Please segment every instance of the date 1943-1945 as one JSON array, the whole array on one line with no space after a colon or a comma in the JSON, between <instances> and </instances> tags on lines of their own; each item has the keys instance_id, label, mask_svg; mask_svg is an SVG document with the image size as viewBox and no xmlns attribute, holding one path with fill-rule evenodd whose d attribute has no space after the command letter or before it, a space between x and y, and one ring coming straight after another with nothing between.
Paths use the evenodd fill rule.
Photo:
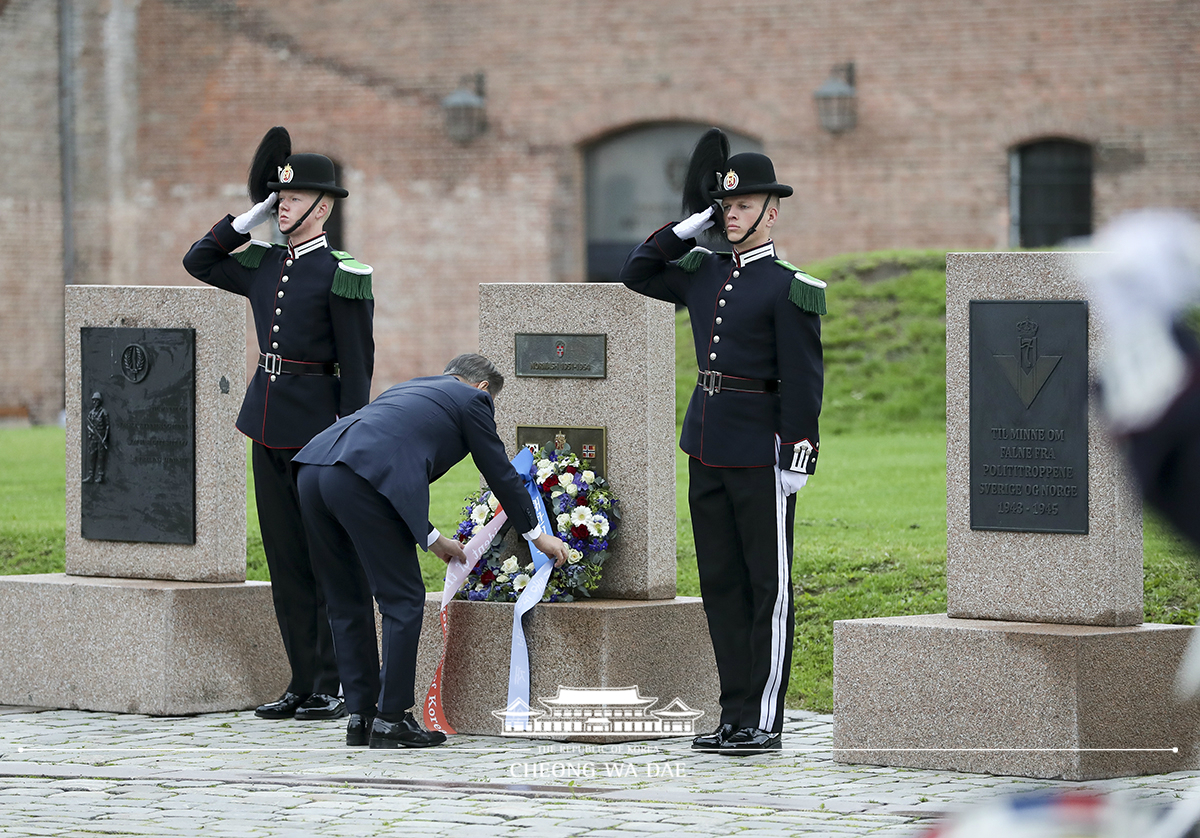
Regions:
<instances>
[{"instance_id":1,"label":"date 1943-1945","mask_svg":"<svg viewBox=\"0 0 1200 838\"><path fill-rule=\"evenodd\" d=\"M1042 502L1026 503L1018 501L1005 501L998 504L998 512L1002 514L1018 514L1031 513L1035 515L1057 515L1059 511L1059 505L1055 503L1046 503Z\"/></svg>"}]
</instances>

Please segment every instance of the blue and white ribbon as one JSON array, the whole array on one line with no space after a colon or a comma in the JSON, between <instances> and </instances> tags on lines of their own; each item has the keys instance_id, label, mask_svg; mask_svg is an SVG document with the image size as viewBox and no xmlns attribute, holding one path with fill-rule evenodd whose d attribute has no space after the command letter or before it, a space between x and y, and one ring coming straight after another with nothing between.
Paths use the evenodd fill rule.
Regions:
<instances>
[{"instance_id":1,"label":"blue and white ribbon","mask_svg":"<svg viewBox=\"0 0 1200 838\"><path fill-rule=\"evenodd\" d=\"M524 588L515 605L513 621L506 721L505 730L530 730L532 724L528 713L530 692L529 657L522 619L542 598L554 563L530 541L529 546L535 569L534 575ZM527 447L512 462L524 481L532 499L535 511L543 532L550 534L554 533L537 485L532 476L533 454Z\"/></svg>"}]
</instances>

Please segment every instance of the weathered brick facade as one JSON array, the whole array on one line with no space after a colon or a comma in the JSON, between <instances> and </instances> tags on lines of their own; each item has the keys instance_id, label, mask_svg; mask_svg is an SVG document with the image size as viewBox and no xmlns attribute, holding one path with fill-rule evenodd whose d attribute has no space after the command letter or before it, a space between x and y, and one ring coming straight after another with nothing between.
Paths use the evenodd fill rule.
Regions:
<instances>
[{"instance_id":1,"label":"weathered brick facade","mask_svg":"<svg viewBox=\"0 0 1200 838\"><path fill-rule=\"evenodd\" d=\"M788 259L799 263L840 252L892 247L1004 248L1009 236L1008 152L1031 139L1065 137L1089 143L1095 150L1094 215L1097 225L1122 210L1151 204L1200 208L1200 0L859 0L733 4L694 0L658 4L627 0L408 2L404 0L72 0L74 198L70 215L77 283L187 284L180 256L219 216L245 209L244 176L257 140L274 123L288 126L297 149L326 152L341 164L351 196L343 204L346 249L376 267L377 391L409 376L439 371L447 357L477 347L477 284L482 281L573 281L585 278L584 154L589 145L626 128L668 120L716 124L758 140L797 197L785 202L775 241ZM61 219L58 117L58 20L51 2L0 0L0 83L4 90L0 144L8 164L0 268L0 411L27 407L39 419L61 402ZM853 60L857 70L858 126L840 137L821 130L811 96L836 63ZM486 72L487 132L466 146L448 140L439 101L476 70Z\"/></svg>"}]
</instances>

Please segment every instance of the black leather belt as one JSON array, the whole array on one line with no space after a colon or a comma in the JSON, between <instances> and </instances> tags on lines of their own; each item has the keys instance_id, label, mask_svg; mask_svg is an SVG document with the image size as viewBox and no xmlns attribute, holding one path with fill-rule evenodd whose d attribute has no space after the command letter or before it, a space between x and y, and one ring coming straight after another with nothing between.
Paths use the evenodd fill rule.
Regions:
<instances>
[{"instance_id":1,"label":"black leather belt","mask_svg":"<svg viewBox=\"0 0 1200 838\"><path fill-rule=\"evenodd\" d=\"M287 360L276 354L260 352L258 366L271 374L328 375L338 375L340 366L335 362L304 362Z\"/></svg>"},{"instance_id":2,"label":"black leather belt","mask_svg":"<svg viewBox=\"0 0 1200 838\"><path fill-rule=\"evenodd\" d=\"M776 393L779 389L779 380L757 380L728 375L715 371L700 371L697 385L710 395L724 391L760 393Z\"/></svg>"}]
</instances>

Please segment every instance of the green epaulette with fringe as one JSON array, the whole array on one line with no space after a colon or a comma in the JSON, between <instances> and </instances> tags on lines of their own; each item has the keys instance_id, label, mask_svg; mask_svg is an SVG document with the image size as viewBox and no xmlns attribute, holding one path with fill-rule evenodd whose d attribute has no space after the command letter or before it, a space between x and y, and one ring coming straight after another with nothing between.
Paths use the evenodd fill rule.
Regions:
<instances>
[{"instance_id":1,"label":"green epaulette with fringe","mask_svg":"<svg viewBox=\"0 0 1200 838\"><path fill-rule=\"evenodd\" d=\"M706 248L698 246L675 262L681 269L690 274L699 270L705 256L713 253Z\"/></svg>"},{"instance_id":2,"label":"green epaulette with fringe","mask_svg":"<svg viewBox=\"0 0 1200 838\"><path fill-rule=\"evenodd\" d=\"M789 293L789 300L804 311L819 315L827 315L826 298L825 291L827 283L811 276L797 267L784 260L776 260L777 264L793 272L793 276Z\"/></svg>"},{"instance_id":3,"label":"green epaulette with fringe","mask_svg":"<svg viewBox=\"0 0 1200 838\"><path fill-rule=\"evenodd\" d=\"M243 250L233 253L232 257L245 267L249 269L257 269L260 265L264 254L268 252L272 246L270 243L255 240L251 240L248 247Z\"/></svg>"},{"instance_id":4,"label":"green epaulette with fringe","mask_svg":"<svg viewBox=\"0 0 1200 838\"><path fill-rule=\"evenodd\" d=\"M350 299L373 300L371 279L373 271L372 267L358 261L345 251L332 251L332 255L338 260L339 265L335 273L331 291L336 295Z\"/></svg>"}]
</instances>

